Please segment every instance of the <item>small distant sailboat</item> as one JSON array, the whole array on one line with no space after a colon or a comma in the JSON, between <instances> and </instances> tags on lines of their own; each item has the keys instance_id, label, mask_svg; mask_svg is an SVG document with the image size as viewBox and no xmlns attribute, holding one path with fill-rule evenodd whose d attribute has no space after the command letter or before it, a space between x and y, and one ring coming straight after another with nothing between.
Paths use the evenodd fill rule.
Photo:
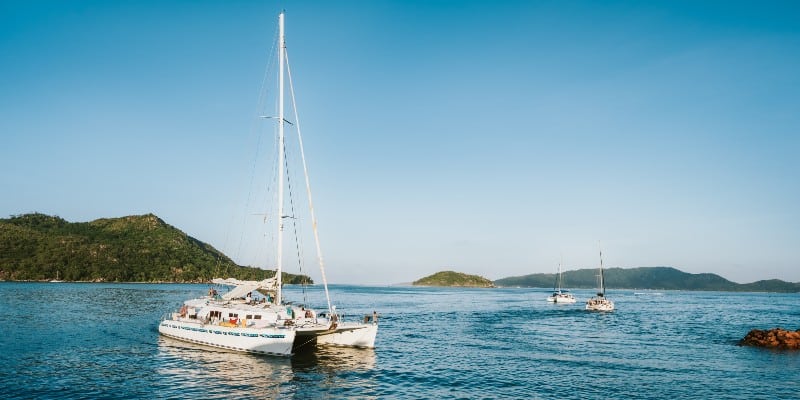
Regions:
<instances>
[{"instance_id":1,"label":"small distant sailboat","mask_svg":"<svg viewBox=\"0 0 800 400\"><path fill-rule=\"evenodd\" d=\"M56 278L52 280L48 281L51 283L59 283L63 282L63 281L59 279L59 272L57 269L56 274Z\"/></svg>"},{"instance_id":2,"label":"small distant sailboat","mask_svg":"<svg viewBox=\"0 0 800 400\"><path fill-rule=\"evenodd\" d=\"M558 303L562 303L566 304L571 303L575 303L576 299L569 291L562 289L563 281L562 266L563 260L559 264L558 274L556 279L556 283L553 294L547 298L547 302Z\"/></svg>"},{"instance_id":3,"label":"small distant sailboat","mask_svg":"<svg viewBox=\"0 0 800 400\"><path fill-rule=\"evenodd\" d=\"M587 301L585 309L591 311L614 311L614 302L605 297L605 291L603 270L602 251L600 249L600 264L598 278L598 285L599 289L596 295Z\"/></svg>"}]
</instances>

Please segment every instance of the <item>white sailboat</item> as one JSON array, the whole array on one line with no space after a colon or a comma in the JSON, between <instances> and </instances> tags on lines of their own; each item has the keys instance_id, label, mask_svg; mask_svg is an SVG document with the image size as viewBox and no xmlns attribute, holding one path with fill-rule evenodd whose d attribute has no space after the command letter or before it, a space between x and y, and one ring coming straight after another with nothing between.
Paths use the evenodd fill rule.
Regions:
<instances>
[{"instance_id":1,"label":"white sailboat","mask_svg":"<svg viewBox=\"0 0 800 400\"><path fill-rule=\"evenodd\" d=\"M547 301L558 304L559 303L568 304L576 302L576 299L569 291L562 289L563 282L562 265L563 261L559 263L558 274L556 280L556 286L552 295L547 297Z\"/></svg>"},{"instance_id":2,"label":"white sailboat","mask_svg":"<svg viewBox=\"0 0 800 400\"><path fill-rule=\"evenodd\" d=\"M605 297L605 292L603 268L602 251L600 249L600 264L598 278L598 291L596 295L588 300L585 309L591 311L613 311L615 307L613 301Z\"/></svg>"},{"instance_id":3,"label":"white sailboat","mask_svg":"<svg viewBox=\"0 0 800 400\"><path fill-rule=\"evenodd\" d=\"M285 126L288 122L284 116L284 70L289 71L284 29L284 12L279 17L279 69L278 116L274 118L278 124L278 185L276 226L277 230L276 267L276 277L260 281L242 281L234 279L215 279L213 283L233 287L230 291L220 296L212 290L204 297L185 301L179 312L173 313L159 325L159 332L167 336L186 341L243 352L289 355L299 348L306 348L321 345L373 348L377 334L377 314L365 316L363 321L349 322L343 321L330 299L311 193L307 167L298 122L296 126L300 156L304 173L311 221L324 290L328 308L326 312L318 313L301 305L284 302L282 290L283 250L283 220L289 217L284 214L285 142ZM290 76L290 91L294 100Z\"/></svg>"}]
</instances>

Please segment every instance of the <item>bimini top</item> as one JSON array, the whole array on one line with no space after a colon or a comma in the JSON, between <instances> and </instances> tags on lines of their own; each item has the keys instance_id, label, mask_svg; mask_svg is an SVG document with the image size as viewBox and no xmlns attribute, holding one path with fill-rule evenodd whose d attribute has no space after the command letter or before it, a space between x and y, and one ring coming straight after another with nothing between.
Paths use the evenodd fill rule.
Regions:
<instances>
[{"instance_id":1,"label":"bimini top","mask_svg":"<svg viewBox=\"0 0 800 400\"><path fill-rule=\"evenodd\" d=\"M216 278L211 281L216 284L235 287L221 297L227 300L238 298L244 298L249 292L257 291L265 295L276 290L277 288L277 281L275 278L271 278L260 281L244 281L231 278L226 279Z\"/></svg>"}]
</instances>

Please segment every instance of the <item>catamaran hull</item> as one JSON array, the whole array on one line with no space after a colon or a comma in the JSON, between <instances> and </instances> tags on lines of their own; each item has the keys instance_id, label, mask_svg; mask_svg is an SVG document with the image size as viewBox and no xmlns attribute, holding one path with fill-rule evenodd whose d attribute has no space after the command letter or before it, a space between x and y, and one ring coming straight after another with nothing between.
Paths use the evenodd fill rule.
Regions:
<instances>
[{"instance_id":1,"label":"catamaran hull","mask_svg":"<svg viewBox=\"0 0 800 400\"><path fill-rule=\"evenodd\" d=\"M558 303L576 303L576 299L573 297L559 297L551 296L547 298L548 303L549 302Z\"/></svg>"},{"instance_id":2,"label":"catamaran hull","mask_svg":"<svg viewBox=\"0 0 800 400\"><path fill-rule=\"evenodd\" d=\"M297 340L304 343L309 340L316 340L317 345L349 347L366 348L374 348L378 328L378 324L356 324L350 325L345 323L333 330L305 329L298 327Z\"/></svg>"},{"instance_id":3,"label":"catamaran hull","mask_svg":"<svg viewBox=\"0 0 800 400\"><path fill-rule=\"evenodd\" d=\"M284 356L291 356L295 335L295 331L291 329L247 328L227 327L171 320L164 320L159 326L159 333L168 337L192 343L240 352Z\"/></svg>"}]
</instances>

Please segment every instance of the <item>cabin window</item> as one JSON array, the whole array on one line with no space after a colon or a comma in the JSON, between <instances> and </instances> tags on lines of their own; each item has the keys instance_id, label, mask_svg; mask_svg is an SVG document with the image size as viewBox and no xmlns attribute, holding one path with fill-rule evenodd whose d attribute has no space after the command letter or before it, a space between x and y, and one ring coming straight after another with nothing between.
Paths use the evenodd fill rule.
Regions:
<instances>
[{"instance_id":1,"label":"cabin window","mask_svg":"<svg viewBox=\"0 0 800 400\"><path fill-rule=\"evenodd\" d=\"M210 311L209 316L210 318L214 318L221 319L222 317L222 312L220 311L216 311Z\"/></svg>"},{"instance_id":2,"label":"cabin window","mask_svg":"<svg viewBox=\"0 0 800 400\"><path fill-rule=\"evenodd\" d=\"M229 318L238 318L238 314L236 313L229 313Z\"/></svg>"},{"instance_id":3,"label":"cabin window","mask_svg":"<svg viewBox=\"0 0 800 400\"><path fill-rule=\"evenodd\" d=\"M255 314L254 319L260 320L262 316L260 315L256 315Z\"/></svg>"},{"instance_id":4,"label":"cabin window","mask_svg":"<svg viewBox=\"0 0 800 400\"><path fill-rule=\"evenodd\" d=\"M248 319L253 319L253 316L252 315L248 315L247 314L246 319L250 320Z\"/></svg>"}]
</instances>

